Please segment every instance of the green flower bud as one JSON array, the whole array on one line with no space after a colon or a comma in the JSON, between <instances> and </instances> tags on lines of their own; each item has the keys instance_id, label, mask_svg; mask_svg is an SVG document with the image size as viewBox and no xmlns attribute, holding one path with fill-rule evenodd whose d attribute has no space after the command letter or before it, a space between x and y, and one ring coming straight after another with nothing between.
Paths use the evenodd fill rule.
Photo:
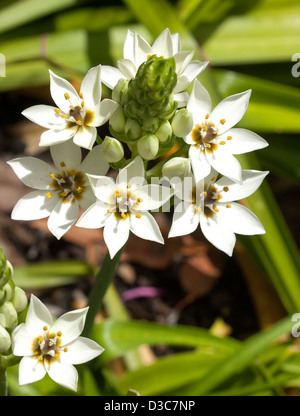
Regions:
<instances>
[{"instance_id":1,"label":"green flower bud","mask_svg":"<svg viewBox=\"0 0 300 416\"><path fill-rule=\"evenodd\" d=\"M157 131L160 125L160 119L158 118L151 118L143 120L142 124L142 128L145 133L150 133L148 134L154 133Z\"/></svg>"},{"instance_id":2,"label":"green flower bud","mask_svg":"<svg viewBox=\"0 0 300 416\"><path fill-rule=\"evenodd\" d=\"M137 144L137 148L138 152L142 158L146 160L150 160L154 159L158 152L159 148L159 142L158 138L154 135L147 135L138 140Z\"/></svg>"},{"instance_id":3,"label":"green flower bud","mask_svg":"<svg viewBox=\"0 0 300 416\"><path fill-rule=\"evenodd\" d=\"M125 134L129 140L135 140L139 139L142 135L142 131L140 126L138 122L135 120L128 118L125 125Z\"/></svg>"},{"instance_id":4,"label":"green flower bud","mask_svg":"<svg viewBox=\"0 0 300 416\"><path fill-rule=\"evenodd\" d=\"M109 123L109 124L112 128L112 129L118 133L122 133L124 130L126 121L123 109L121 106L119 106L110 118Z\"/></svg>"},{"instance_id":5,"label":"green flower bud","mask_svg":"<svg viewBox=\"0 0 300 416\"><path fill-rule=\"evenodd\" d=\"M10 301L6 301L1 307L0 305L0 313L4 315L5 319L5 323L4 327L7 328L12 328L17 324L18 320L18 318L16 310L13 305Z\"/></svg>"},{"instance_id":6,"label":"green flower bud","mask_svg":"<svg viewBox=\"0 0 300 416\"><path fill-rule=\"evenodd\" d=\"M14 282L10 279L5 285L2 290L5 292L5 299L9 301L11 300L14 294L15 286Z\"/></svg>"},{"instance_id":7,"label":"green flower bud","mask_svg":"<svg viewBox=\"0 0 300 416\"><path fill-rule=\"evenodd\" d=\"M170 123L168 123L170 122L166 120L162 122L159 128L156 132L155 134L161 143L163 144L167 143L170 139L172 135L172 128Z\"/></svg>"},{"instance_id":8,"label":"green flower bud","mask_svg":"<svg viewBox=\"0 0 300 416\"><path fill-rule=\"evenodd\" d=\"M2 249L0 251L0 289L2 289L12 276L13 270L11 263L8 261L7 261Z\"/></svg>"},{"instance_id":9,"label":"green flower bud","mask_svg":"<svg viewBox=\"0 0 300 416\"><path fill-rule=\"evenodd\" d=\"M120 79L114 88L112 92L112 100L120 104L122 104L126 102L128 98L127 96L128 92L128 84L129 80L125 79Z\"/></svg>"},{"instance_id":10,"label":"green flower bud","mask_svg":"<svg viewBox=\"0 0 300 416\"><path fill-rule=\"evenodd\" d=\"M172 121L172 127L174 135L182 138L188 135L191 131L193 127L193 119L192 115L187 109L183 108L183 109L178 110L174 117Z\"/></svg>"},{"instance_id":11,"label":"green flower bud","mask_svg":"<svg viewBox=\"0 0 300 416\"><path fill-rule=\"evenodd\" d=\"M17 313L21 312L26 308L27 304L28 303L26 294L23 289L22 289L19 287L15 287L14 295L11 301Z\"/></svg>"},{"instance_id":12,"label":"green flower bud","mask_svg":"<svg viewBox=\"0 0 300 416\"><path fill-rule=\"evenodd\" d=\"M170 180L172 180L172 178L179 178L182 180L190 174L191 169L190 162L188 158L178 157L174 157L165 163L162 168L162 175Z\"/></svg>"},{"instance_id":13,"label":"green flower bud","mask_svg":"<svg viewBox=\"0 0 300 416\"><path fill-rule=\"evenodd\" d=\"M106 136L102 144L103 154L104 159L109 163L115 163L119 161L123 158L124 154L124 150L123 146L120 141L112 137Z\"/></svg>"},{"instance_id":14,"label":"green flower bud","mask_svg":"<svg viewBox=\"0 0 300 416\"><path fill-rule=\"evenodd\" d=\"M6 319L5 321L5 317L1 312L0 314L0 326L4 327L5 325Z\"/></svg>"},{"instance_id":15,"label":"green flower bud","mask_svg":"<svg viewBox=\"0 0 300 416\"><path fill-rule=\"evenodd\" d=\"M5 353L10 348L11 344L11 338L7 330L0 325L0 353Z\"/></svg>"}]
</instances>

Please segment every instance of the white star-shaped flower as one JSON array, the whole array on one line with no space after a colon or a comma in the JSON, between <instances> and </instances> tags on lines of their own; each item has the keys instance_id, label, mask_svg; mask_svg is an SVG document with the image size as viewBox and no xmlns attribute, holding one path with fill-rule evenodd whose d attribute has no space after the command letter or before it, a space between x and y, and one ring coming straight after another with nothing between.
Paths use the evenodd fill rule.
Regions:
<instances>
[{"instance_id":1,"label":"white star-shaped flower","mask_svg":"<svg viewBox=\"0 0 300 416\"><path fill-rule=\"evenodd\" d=\"M174 98L178 103L179 107L184 106L188 97L188 93L182 93L189 85L208 65L207 61L203 62L196 60L192 60L194 52L190 51L181 51L181 43L178 33L171 35L169 29L165 29L157 38L154 42L152 46L138 33L128 30L123 50L124 58L117 61L118 68L107 66L102 66L102 82L112 90L120 79L133 79L136 75L138 69L142 63L146 61L152 54L167 59L174 56L176 66L177 80L177 84L174 90Z\"/></svg>"},{"instance_id":2,"label":"white star-shaped flower","mask_svg":"<svg viewBox=\"0 0 300 416\"><path fill-rule=\"evenodd\" d=\"M25 323L21 324L15 328L12 334L12 350L14 355L23 357L20 362L19 367L19 384L23 385L37 381L43 378L47 373L55 382L69 389L76 391L77 389L78 374L76 368L72 365L81 364L91 360L100 355L105 350L91 339L79 336L83 330L88 308L80 309L65 313L61 316L53 323L53 319L47 307L35 296L31 295L30 303Z\"/></svg>"},{"instance_id":3,"label":"white star-shaped flower","mask_svg":"<svg viewBox=\"0 0 300 416\"><path fill-rule=\"evenodd\" d=\"M175 187L175 195L182 200L175 208L172 225L169 233L169 237L174 237L189 234L195 231L199 224L204 235L208 241L220 250L231 256L235 245L236 240L235 233L245 235L265 234L265 230L258 218L247 208L239 203L233 202L247 197L257 190L268 172L264 172L251 170L242 170L242 185L224 176L220 179L216 180L217 172L213 171L204 179L196 183L193 177L186 178L182 183L178 183Z\"/></svg>"},{"instance_id":4,"label":"white star-shaped flower","mask_svg":"<svg viewBox=\"0 0 300 416\"><path fill-rule=\"evenodd\" d=\"M84 212L76 224L76 226L87 228L100 228L104 227L104 239L109 251L111 258L122 248L128 239L130 231L141 238L157 242L163 244L164 242L158 225L153 217L148 211L155 210L159 208L170 199L170 188L156 184L146 184L143 160L139 155L119 172L115 183L111 178L103 176L88 175L93 190L97 198L97 202Z\"/></svg>"},{"instance_id":5,"label":"white star-shaped flower","mask_svg":"<svg viewBox=\"0 0 300 416\"><path fill-rule=\"evenodd\" d=\"M18 177L25 185L35 189L20 199L15 206L11 215L12 219L17 220L34 220L49 217L48 222L48 229L59 239L67 232L76 221L79 215L79 208L86 209L96 200L89 183L86 173L97 174L106 174L110 165L102 158L102 145L97 145L90 151L81 163L82 156L80 147L76 146L71 140L66 142L50 147L50 151L55 166L53 166L37 158L31 157L16 158L8 162Z\"/></svg>"},{"instance_id":6,"label":"white star-shaped flower","mask_svg":"<svg viewBox=\"0 0 300 416\"><path fill-rule=\"evenodd\" d=\"M74 143L83 148L91 149L97 137L97 131L96 127L103 125L110 117L118 106L112 99L101 99L102 90L101 85L101 65L100 65L89 70L82 82L79 94L69 82L50 71L50 89L51 95L58 108L46 105L37 105L30 107L22 112L25 117L47 129L41 135L39 146L49 146L61 143L73 138Z\"/></svg>"},{"instance_id":7,"label":"white star-shaped flower","mask_svg":"<svg viewBox=\"0 0 300 416\"><path fill-rule=\"evenodd\" d=\"M235 181L240 182L242 178L242 170L239 162L233 155L241 154L266 147L269 144L262 138L253 132L246 129L232 127L240 121L246 111L252 90L230 96L221 101L213 110L210 96L208 92L197 79L195 80L193 88L187 104L187 109L192 114L193 120L193 127L191 131L184 139L186 143L190 145L189 154L196 180L198 181L209 175L212 167L218 172L230 178Z\"/></svg>"}]
</instances>

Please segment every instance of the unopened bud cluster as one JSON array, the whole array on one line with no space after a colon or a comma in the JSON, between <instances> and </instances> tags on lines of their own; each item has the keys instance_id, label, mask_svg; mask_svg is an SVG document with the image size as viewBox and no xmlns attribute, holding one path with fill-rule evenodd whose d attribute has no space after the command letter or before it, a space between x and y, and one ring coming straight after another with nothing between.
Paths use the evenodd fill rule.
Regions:
<instances>
[{"instance_id":1,"label":"unopened bud cluster","mask_svg":"<svg viewBox=\"0 0 300 416\"><path fill-rule=\"evenodd\" d=\"M13 271L12 267L1 249L0 250L0 353L4 353L8 351L11 345L11 339L10 335L13 329L17 326L19 313L20 313L27 307L27 298L25 293L20 287L16 287L12 279Z\"/></svg>"},{"instance_id":2,"label":"unopened bud cluster","mask_svg":"<svg viewBox=\"0 0 300 416\"><path fill-rule=\"evenodd\" d=\"M186 119L187 115L181 120L174 121L177 107L177 104L173 97L173 91L177 82L177 77L175 69L175 62L174 57L167 59L153 55L139 67L135 78L130 80L120 79L112 93L112 99L120 105L110 119L110 129L112 134L118 139L123 142L127 142L130 148L136 147L138 153L146 160L151 160L164 153L174 145L174 137L182 132L186 133L186 125L190 123ZM174 122L175 133L172 128L172 122Z\"/></svg>"}]
</instances>

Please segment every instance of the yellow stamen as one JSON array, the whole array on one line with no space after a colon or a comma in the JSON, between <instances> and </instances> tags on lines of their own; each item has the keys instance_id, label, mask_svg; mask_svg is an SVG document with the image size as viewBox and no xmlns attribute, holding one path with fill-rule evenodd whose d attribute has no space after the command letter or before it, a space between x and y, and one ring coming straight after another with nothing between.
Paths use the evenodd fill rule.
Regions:
<instances>
[{"instance_id":1,"label":"yellow stamen","mask_svg":"<svg viewBox=\"0 0 300 416\"><path fill-rule=\"evenodd\" d=\"M132 187L132 186L129 182L127 185L127 189Z\"/></svg>"},{"instance_id":2,"label":"yellow stamen","mask_svg":"<svg viewBox=\"0 0 300 416\"><path fill-rule=\"evenodd\" d=\"M206 147L211 148L211 144L207 143L206 142Z\"/></svg>"},{"instance_id":3,"label":"yellow stamen","mask_svg":"<svg viewBox=\"0 0 300 416\"><path fill-rule=\"evenodd\" d=\"M55 175L56 174L52 173L48 176L50 176L50 178L54 179L55 177Z\"/></svg>"},{"instance_id":4,"label":"yellow stamen","mask_svg":"<svg viewBox=\"0 0 300 416\"><path fill-rule=\"evenodd\" d=\"M82 91L79 95L82 100L83 98L83 94Z\"/></svg>"},{"instance_id":5,"label":"yellow stamen","mask_svg":"<svg viewBox=\"0 0 300 416\"><path fill-rule=\"evenodd\" d=\"M232 136L228 136L227 139L228 140L232 140Z\"/></svg>"},{"instance_id":6,"label":"yellow stamen","mask_svg":"<svg viewBox=\"0 0 300 416\"><path fill-rule=\"evenodd\" d=\"M55 113L59 115L60 114L60 110L56 108L54 109Z\"/></svg>"},{"instance_id":7,"label":"yellow stamen","mask_svg":"<svg viewBox=\"0 0 300 416\"><path fill-rule=\"evenodd\" d=\"M62 197L66 197L67 195L67 193L63 191L63 193L62 191L59 195Z\"/></svg>"},{"instance_id":8,"label":"yellow stamen","mask_svg":"<svg viewBox=\"0 0 300 416\"><path fill-rule=\"evenodd\" d=\"M38 356L38 360L41 361L43 361L43 357L42 356Z\"/></svg>"},{"instance_id":9,"label":"yellow stamen","mask_svg":"<svg viewBox=\"0 0 300 416\"><path fill-rule=\"evenodd\" d=\"M77 190L80 194L83 190L83 188L79 186L77 189Z\"/></svg>"},{"instance_id":10,"label":"yellow stamen","mask_svg":"<svg viewBox=\"0 0 300 416\"><path fill-rule=\"evenodd\" d=\"M223 187L223 190L226 192L230 191L229 190L229 188L230 187L227 186Z\"/></svg>"},{"instance_id":11,"label":"yellow stamen","mask_svg":"<svg viewBox=\"0 0 300 416\"><path fill-rule=\"evenodd\" d=\"M77 125L81 125L82 121L81 120L77 120L76 123Z\"/></svg>"},{"instance_id":12,"label":"yellow stamen","mask_svg":"<svg viewBox=\"0 0 300 416\"><path fill-rule=\"evenodd\" d=\"M39 339L39 343L42 343L43 341L43 337L41 336L40 335L38 341Z\"/></svg>"},{"instance_id":13,"label":"yellow stamen","mask_svg":"<svg viewBox=\"0 0 300 416\"><path fill-rule=\"evenodd\" d=\"M68 100L70 99L70 97L68 93L66 92L64 95L65 99Z\"/></svg>"},{"instance_id":14,"label":"yellow stamen","mask_svg":"<svg viewBox=\"0 0 300 416\"><path fill-rule=\"evenodd\" d=\"M52 196L52 195L49 191L46 195L47 198L51 198Z\"/></svg>"},{"instance_id":15,"label":"yellow stamen","mask_svg":"<svg viewBox=\"0 0 300 416\"><path fill-rule=\"evenodd\" d=\"M57 334L58 337L61 337L62 333L61 331L58 331Z\"/></svg>"},{"instance_id":16,"label":"yellow stamen","mask_svg":"<svg viewBox=\"0 0 300 416\"><path fill-rule=\"evenodd\" d=\"M214 208L215 213L216 212L219 212L219 209L218 208Z\"/></svg>"},{"instance_id":17,"label":"yellow stamen","mask_svg":"<svg viewBox=\"0 0 300 416\"><path fill-rule=\"evenodd\" d=\"M48 329L48 326L44 326L43 329L45 331L49 330Z\"/></svg>"},{"instance_id":18,"label":"yellow stamen","mask_svg":"<svg viewBox=\"0 0 300 416\"><path fill-rule=\"evenodd\" d=\"M116 191L115 194L116 197L118 198L120 195L119 191Z\"/></svg>"},{"instance_id":19,"label":"yellow stamen","mask_svg":"<svg viewBox=\"0 0 300 416\"><path fill-rule=\"evenodd\" d=\"M84 103L85 104L83 100L81 103L81 107L84 107Z\"/></svg>"},{"instance_id":20,"label":"yellow stamen","mask_svg":"<svg viewBox=\"0 0 300 416\"><path fill-rule=\"evenodd\" d=\"M110 209L109 207L107 210L107 213L111 213L112 211L111 207Z\"/></svg>"},{"instance_id":21,"label":"yellow stamen","mask_svg":"<svg viewBox=\"0 0 300 416\"><path fill-rule=\"evenodd\" d=\"M122 213L121 216L124 220L125 219L127 218L127 215L124 213Z\"/></svg>"},{"instance_id":22,"label":"yellow stamen","mask_svg":"<svg viewBox=\"0 0 300 416\"><path fill-rule=\"evenodd\" d=\"M68 348L66 346L64 349L64 352L67 352L68 350Z\"/></svg>"},{"instance_id":23,"label":"yellow stamen","mask_svg":"<svg viewBox=\"0 0 300 416\"><path fill-rule=\"evenodd\" d=\"M218 144L223 145L227 144L226 143L225 141L222 141Z\"/></svg>"},{"instance_id":24,"label":"yellow stamen","mask_svg":"<svg viewBox=\"0 0 300 416\"><path fill-rule=\"evenodd\" d=\"M207 195L207 191L203 191L200 195L202 197L206 195Z\"/></svg>"},{"instance_id":25,"label":"yellow stamen","mask_svg":"<svg viewBox=\"0 0 300 416\"><path fill-rule=\"evenodd\" d=\"M151 54L148 54L147 57L147 61L151 56Z\"/></svg>"},{"instance_id":26,"label":"yellow stamen","mask_svg":"<svg viewBox=\"0 0 300 416\"><path fill-rule=\"evenodd\" d=\"M226 121L225 119L221 119L220 122L223 126L224 125Z\"/></svg>"},{"instance_id":27,"label":"yellow stamen","mask_svg":"<svg viewBox=\"0 0 300 416\"><path fill-rule=\"evenodd\" d=\"M65 167L66 166L65 162L61 162L60 165L61 167Z\"/></svg>"},{"instance_id":28,"label":"yellow stamen","mask_svg":"<svg viewBox=\"0 0 300 416\"><path fill-rule=\"evenodd\" d=\"M64 114L61 114L61 118L67 119L66 118L68 117Z\"/></svg>"},{"instance_id":29,"label":"yellow stamen","mask_svg":"<svg viewBox=\"0 0 300 416\"><path fill-rule=\"evenodd\" d=\"M226 208L231 208L231 205L230 204L226 204Z\"/></svg>"},{"instance_id":30,"label":"yellow stamen","mask_svg":"<svg viewBox=\"0 0 300 416\"><path fill-rule=\"evenodd\" d=\"M74 176L76 175L76 170L74 169L73 168L70 172L71 175Z\"/></svg>"},{"instance_id":31,"label":"yellow stamen","mask_svg":"<svg viewBox=\"0 0 300 416\"><path fill-rule=\"evenodd\" d=\"M136 214L136 218L141 218L142 217L141 214Z\"/></svg>"},{"instance_id":32,"label":"yellow stamen","mask_svg":"<svg viewBox=\"0 0 300 416\"><path fill-rule=\"evenodd\" d=\"M209 118L209 114L206 114L205 119L208 119Z\"/></svg>"},{"instance_id":33,"label":"yellow stamen","mask_svg":"<svg viewBox=\"0 0 300 416\"><path fill-rule=\"evenodd\" d=\"M143 202L143 199L141 198L137 198L137 202L139 203Z\"/></svg>"},{"instance_id":34,"label":"yellow stamen","mask_svg":"<svg viewBox=\"0 0 300 416\"><path fill-rule=\"evenodd\" d=\"M211 181L215 181L216 179L215 175L214 177L211 178Z\"/></svg>"}]
</instances>

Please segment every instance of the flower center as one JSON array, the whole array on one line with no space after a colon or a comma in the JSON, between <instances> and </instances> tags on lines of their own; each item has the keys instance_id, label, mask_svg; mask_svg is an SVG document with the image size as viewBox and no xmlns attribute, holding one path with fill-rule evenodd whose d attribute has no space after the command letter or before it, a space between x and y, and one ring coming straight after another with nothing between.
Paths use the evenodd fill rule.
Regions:
<instances>
[{"instance_id":1,"label":"flower center","mask_svg":"<svg viewBox=\"0 0 300 416\"><path fill-rule=\"evenodd\" d=\"M204 122L200 124L196 124L191 134L192 136L192 140L198 145L200 145L201 149L204 150L208 151L212 151L216 150L218 146L215 140L218 135L218 130L214 123L205 121Z\"/></svg>"},{"instance_id":2,"label":"flower center","mask_svg":"<svg viewBox=\"0 0 300 416\"><path fill-rule=\"evenodd\" d=\"M43 335L40 335L33 340L32 345L32 351L34 355L39 361L43 363L45 361L49 363L49 364L58 359L61 352L66 352L69 350L66 348L61 348L61 334L62 336L61 330L56 333L49 333L47 325L43 329Z\"/></svg>"},{"instance_id":3,"label":"flower center","mask_svg":"<svg viewBox=\"0 0 300 416\"><path fill-rule=\"evenodd\" d=\"M64 95L65 99L69 101L70 105L69 111L68 115L67 115L63 113L61 114L59 109L54 109L54 111L68 122L68 126L66 127L74 127L76 124L79 128L83 126L88 126L92 121L94 117L94 113L90 110L86 109L84 101L81 102L81 105L73 105L70 99L69 93L65 93ZM83 97L82 92L79 97L83 99Z\"/></svg>"},{"instance_id":4,"label":"flower center","mask_svg":"<svg viewBox=\"0 0 300 416\"><path fill-rule=\"evenodd\" d=\"M206 217L212 217L215 213L219 212L218 205L219 201L223 198L222 193L224 192L228 192L229 188L226 186L219 190L217 188L214 182L216 179L214 176L209 183L204 186L204 191L197 193L198 191L195 186L192 191L192 200L195 206L194 210L195 214L200 213ZM230 204L226 204L226 208L230 208L231 206Z\"/></svg>"},{"instance_id":5,"label":"flower center","mask_svg":"<svg viewBox=\"0 0 300 416\"><path fill-rule=\"evenodd\" d=\"M87 189L85 175L81 171L61 169L63 170L57 174L52 173L50 176L53 180L50 185L58 194L64 203L74 202L81 199L86 189ZM65 163L61 161L61 167L65 169ZM49 197L48 198L52 196L51 192L48 192L46 196Z\"/></svg>"},{"instance_id":6,"label":"flower center","mask_svg":"<svg viewBox=\"0 0 300 416\"><path fill-rule=\"evenodd\" d=\"M137 209L139 204L142 202L142 198L137 198L129 188L132 186L129 183L126 190L122 189L115 191L112 196L112 200L113 208L109 208L107 211L114 214L117 218L125 220L128 215L132 214L133 211ZM141 215L137 213L136 215L137 219L141 217Z\"/></svg>"}]
</instances>

